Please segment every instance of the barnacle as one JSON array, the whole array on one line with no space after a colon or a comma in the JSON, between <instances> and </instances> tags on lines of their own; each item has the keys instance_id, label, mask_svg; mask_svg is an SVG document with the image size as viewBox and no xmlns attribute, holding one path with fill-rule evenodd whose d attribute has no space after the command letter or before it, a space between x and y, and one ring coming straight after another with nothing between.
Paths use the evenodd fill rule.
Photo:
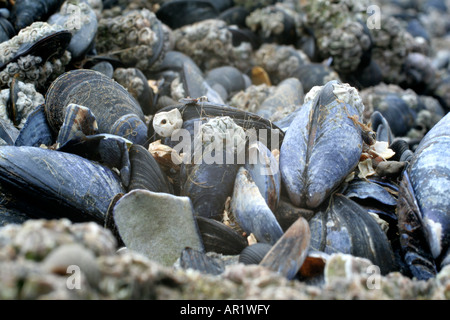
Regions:
<instances>
[{"instance_id":1,"label":"barnacle","mask_svg":"<svg viewBox=\"0 0 450 320\"><path fill-rule=\"evenodd\" d=\"M401 71L405 60L414 47L414 39L411 34L406 31L401 25L398 20L393 17L386 17L381 25L381 29L372 29L371 33L373 40L372 58L379 66L385 82L390 83L399 84L405 80L405 74Z\"/></svg>"},{"instance_id":2,"label":"barnacle","mask_svg":"<svg viewBox=\"0 0 450 320\"><path fill-rule=\"evenodd\" d=\"M297 68L310 62L308 56L300 50L294 48L293 46L272 44L267 43L262 45L255 53L255 64L262 67L268 73L273 84L277 84L283 80L289 77L292 71L297 69Z\"/></svg>"},{"instance_id":3,"label":"barnacle","mask_svg":"<svg viewBox=\"0 0 450 320\"><path fill-rule=\"evenodd\" d=\"M44 103L44 99L43 95L36 91L34 85L30 83L26 83L18 81L17 85L19 90L15 104L16 113L21 115L20 122L17 126L20 130L22 128L26 120L28 115L34 108L43 103ZM1 118L12 125L14 125L12 119L9 118L8 113L8 106L10 103L10 89L8 88L0 91L0 118Z\"/></svg>"},{"instance_id":4,"label":"barnacle","mask_svg":"<svg viewBox=\"0 0 450 320\"><path fill-rule=\"evenodd\" d=\"M251 46L245 42L238 47L234 47L232 43L232 34L225 21L213 19L209 19L192 24L184 26L173 31L175 50L179 51L187 55L203 70L209 70L224 65L232 65L239 69L246 65L248 67L249 63L246 59L251 59Z\"/></svg>"},{"instance_id":5,"label":"barnacle","mask_svg":"<svg viewBox=\"0 0 450 320\"><path fill-rule=\"evenodd\" d=\"M170 35L157 18L155 14L147 9L133 10L119 16L110 18L104 18L99 21L96 42L97 51L101 54L115 56L121 60L126 66L138 68L143 71L148 70L157 65L163 58L165 53L168 49Z\"/></svg>"}]
</instances>

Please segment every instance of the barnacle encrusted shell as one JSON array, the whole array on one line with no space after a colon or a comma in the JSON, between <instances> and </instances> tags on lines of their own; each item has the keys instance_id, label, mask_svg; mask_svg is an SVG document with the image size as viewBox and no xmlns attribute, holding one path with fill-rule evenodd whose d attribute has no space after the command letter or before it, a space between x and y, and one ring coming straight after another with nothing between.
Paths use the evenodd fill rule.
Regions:
<instances>
[{"instance_id":1,"label":"barnacle encrusted shell","mask_svg":"<svg viewBox=\"0 0 450 320\"><path fill-rule=\"evenodd\" d=\"M64 30L61 26L51 25L45 22L34 22L33 24L23 29L14 37L8 41L0 43L0 62L4 64L11 60L17 53L20 47L25 44L31 44L48 35L59 31Z\"/></svg>"},{"instance_id":2,"label":"barnacle encrusted shell","mask_svg":"<svg viewBox=\"0 0 450 320\"><path fill-rule=\"evenodd\" d=\"M337 81L332 83L333 89L333 93L339 101L343 102L350 105L354 107L358 110L359 117L363 117L365 107L363 101L360 96L358 90L347 83L341 83ZM304 102L305 104L312 100L320 93L324 86L315 86L305 95Z\"/></svg>"},{"instance_id":3,"label":"barnacle encrusted shell","mask_svg":"<svg viewBox=\"0 0 450 320\"><path fill-rule=\"evenodd\" d=\"M204 147L208 146L221 148L231 147L231 151L235 152L239 148L245 145L246 135L244 129L236 124L230 117L227 116L223 117L218 117L210 119L209 121L201 125L202 143Z\"/></svg>"},{"instance_id":4,"label":"barnacle encrusted shell","mask_svg":"<svg viewBox=\"0 0 450 320\"><path fill-rule=\"evenodd\" d=\"M288 45L279 45L271 43L267 43L262 45L259 49L255 51L255 56L254 61L256 65L260 66L268 73L273 84L277 84L290 76L291 72L301 66L311 62L308 57L303 51L296 49L292 46Z\"/></svg>"},{"instance_id":5,"label":"barnacle encrusted shell","mask_svg":"<svg viewBox=\"0 0 450 320\"><path fill-rule=\"evenodd\" d=\"M42 64L42 58L37 56L29 55L20 57L17 61L8 63L16 56L20 48L27 45L31 45L37 41L53 33L65 30L63 27L56 25L51 25L45 22L36 22L31 25L21 30L18 35L7 41L0 44L0 63L6 64L0 74L0 86L9 85L13 77L15 77L22 81L34 83L38 89L43 88L47 81L55 78L65 71L65 66L70 62L71 56L67 50L63 53L61 57L54 57Z\"/></svg>"},{"instance_id":6,"label":"barnacle encrusted shell","mask_svg":"<svg viewBox=\"0 0 450 320\"><path fill-rule=\"evenodd\" d=\"M158 64L163 59L164 55L168 48L170 34L166 33L167 29L163 28L161 23L157 18L155 14L147 9L133 10L113 18L104 18L99 21L96 42L96 48L99 54L117 56L127 67L134 67L143 71L143 72Z\"/></svg>"},{"instance_id":7,"label":"barnacle encrusted shell","mask_svg":"<svg viewBox=\"0 0 450 320\"><path fill-rule=\"evenodd\" d=\"M208 19L193 24L184 26L173 31L175 50L179 51L187 55L203 70L208 70L225 65L231 65L241 70L244 66L248 67L251 63L251 45L246 42L242 42L240 46L234 47L232 43L232 34L225 21L216 19Z\"/></svg>"},{"instance_id":8,"label":"barnacle encrusted shell","mask_svg":"<svg viewBox=\"0 0 450 320\"><path fill-rule=\"evenodd\" d=\"M367 0L361 1L341 1L320 0L308 2L304 7L306 14L306 25L313 28L317 42L317 46L321 57L325 58L329 57L333 57L333 66L336 71L341 72L354 72L360 64L364 52L370 49L371 44L370 35L365 33L363 25L359 21L363 22L368 18L364 16L366 8L371 4Z\"/></svg>"},{"instance_id":9,"label":"barnacle encrusted shell","mask_svg":"<svg viewBox=\"0 0 450 320\"><path fill-rule=\"evenodd\" d=\"M18 96L15 105L17 109L17 113L22 115L20 122L17 127L21 129L26 121L28 115L34 108L43 103L44 103L44 99L43 95L37 92L33 84L29 83L25 83L18 81L17 85L19 89ZM13 125L13 121L8 116L7 106L9 102L10 96L10 89L9 88L0 91L0 117L6 121Z\"/></svg>"},{"instance_id":10,"label":"barnacle encrusted shell","mask_svg":"<svg viewBox=\"0 0 450 320\"><path fill-rule=\"evenodd\" d=\"M251 112L255 112L260 106L264 101L267 98L275 92L275 86L269 86L265 84L260 85L252 85L248 87L245 91L241 91L236 94L232 97L230 101L230 105L235 107L239 109Z\"/></svg>"},{"instance_id":11,"label":"barnacle encrusted shell","mask_svg":"<svg viewBox=\"0 0 450 320\"><path fill-rule=\"evenodd\" d=\"M398 84L405 80L405 76L402 71L403 63L410 52L412 52L414 45L414 37L404 29L396 18L392 17L386 17L381 24L379 29L372 29L371 33L373 41L372 58L378 65L382 74L384 82Z\"/></svg>"},{"instance_id":12,"label":"barnacle encrusted shell","mask_svg":"<svg viewBox=\"0 0 450 320\"><path fill-rule=\"evenodd\" d=\"M278 3L258 9L252 11L246 18L246 25L254 32L258 33L264 38L274 37L275 40L283 42L285 40L276 38L283 35L289 35L300 34L302 25L302 20L299 13L289 8L288 5L282 2L278 2ZM292 24L285 23L288 18Z\"/></svg>"},{"instance_id":13,"label":"barnacle encrusted shell","mask_svg":"<svg viewBox=\"0 0 450 320\"><path fill-rule=\"evenodd\" d=\"M144 83L142 78L137 75L137 69L133 68L117 68L114 70L113 77L114 79L131 93L136 100L137 100L144 90Z\"/></svg>"}]
</instances>

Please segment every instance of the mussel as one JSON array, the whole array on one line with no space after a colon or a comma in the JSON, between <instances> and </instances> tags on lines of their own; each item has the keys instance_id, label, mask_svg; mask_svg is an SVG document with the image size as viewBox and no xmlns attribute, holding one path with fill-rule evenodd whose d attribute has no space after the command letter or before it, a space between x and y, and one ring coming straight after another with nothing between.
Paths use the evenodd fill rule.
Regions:
<instances>
[{"instance_id":1,"label":"mussel","mask_svg":"<svg viewBox=\"0 0 450 320\"><path fill-rule=\"evenodd\" d=\"M322 88L314 100L303 105L289 127L280 150L280 167L282 179L290 199L296 206L312 208L318 207L358 164L363 145L361 130L352 122L351 118L360 115L355 103L348 104L338 98L338 93L340 86L338 82L331 81Z\"/></svg>"},{"instance_id":2,"label":"mussel","mask_svg":"<svg viewBox=\"0 0 450 320\"><path fill-rule=\"evenodd\" d=\"M427 134L422 140L415 152L408 167L405 171L402 180L397 209L399 220L400 239L404 252L406 262L414 276L424 279L431 277L436 273L435 263L439 269L450 263L449 247L450 239L450 199L448 195L450 191L450 177L449 156L450 134L449 136L450 115L446 114Z\"/></svg>"},{"instance_id":3,"label":"mussel","mask_svg":"<svg viewBox=\"0 0 450 320\"><path fill-rule=\"evenodd\" d=\"M60 218L65 217L75 221L94 221L102 223L110 203L116 194L125 192L118 176L108 168L72 154L40 148L25 146L21 147L9 146L1 146L0 151L0 184L8 193L13 195L14 199L21 199L10 204L29 208L26 213L35 218ZM3 206L8 207L7 203Z\"/></svg>"},{"instance_id":4,"label":"mussel","mask_svg":"<svg viewBox=\"0 0 450 320\"><path fill-rule=\"evenodd\" d=\"M360 206L355 202L342 195L335 195L330 198L328 206L316 214L309 222L311 233L311 248L316 250L323 251L329 254L339 252L350 254L371 260L373 264L379 266L382 274L386 274L397 269L392 248L386 235L381 228L371 216Z\"/></svg>"},{"instance_id":5,"label":"mussel","mask_svg":"<svg viewBox=\"0 0 450 320\"><path fill-rule=\"evenodd\" d=\"M146 143L147 137L147 126L145 125L143 112L139 104L130 94L126 89L110 78L99 72L86 69L80 69L67 72L63 74L53 81L46 94L45 109L49 123L54 132L58 132L62 125L67 107L71 103L80 105L89 108L94 115L98 124L99 133L109 133L118 135L124 137L133 142L138 144L142 144Z\"/></svg>"}]
</instances>

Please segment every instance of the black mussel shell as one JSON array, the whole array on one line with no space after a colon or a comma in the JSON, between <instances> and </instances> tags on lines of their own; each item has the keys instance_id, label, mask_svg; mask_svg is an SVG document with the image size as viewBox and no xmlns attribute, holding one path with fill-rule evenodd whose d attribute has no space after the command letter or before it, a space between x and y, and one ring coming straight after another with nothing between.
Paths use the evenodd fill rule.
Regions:
<instances>
[{"instance_id":1,"label":"black mussel shell","mask_svg":"<svg viewBox=\"0 0 450 320\"><path fill-rule=\"evenodd\" d=\"M252 245L248 246L240 253L239 258L239 262L247 265L252 264L259 264L272 247L273 246L267 243L259 243L259 242Z\"/></svg>"}]
</instances>

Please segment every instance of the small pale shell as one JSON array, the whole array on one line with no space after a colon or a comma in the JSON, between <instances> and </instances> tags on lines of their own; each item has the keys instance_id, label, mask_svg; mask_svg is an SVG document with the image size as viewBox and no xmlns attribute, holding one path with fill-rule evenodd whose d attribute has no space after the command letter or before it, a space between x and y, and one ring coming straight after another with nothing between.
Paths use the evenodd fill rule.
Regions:
<instances>
[{"instance_id":1,"label":"small pale shell","mask_svg":"<svg viewBox=\"0 0 450 320\"><path fill-rule=\"evenodd\" d=\"M371 149L376 152L376 154L380 156L384 159L386 160L390 158L395 155L395 152L391 149L388 146L388 142L384 141L376 141L376 142L372 147L371 145Z\"/></svg>"},{"instance_id":2,"label":"small pale shell","mask_svg":"<svg viewBox=\"0 0 450 320\"><path fill-rule=\"evenodd\" d=\"M176 108L170 111L166 112L162 112L155 114L153 121L153 126L156 133L163 137L170 137L174 131L181 128L183 121L180 111Z\"/></svg>"}]
</instances>

